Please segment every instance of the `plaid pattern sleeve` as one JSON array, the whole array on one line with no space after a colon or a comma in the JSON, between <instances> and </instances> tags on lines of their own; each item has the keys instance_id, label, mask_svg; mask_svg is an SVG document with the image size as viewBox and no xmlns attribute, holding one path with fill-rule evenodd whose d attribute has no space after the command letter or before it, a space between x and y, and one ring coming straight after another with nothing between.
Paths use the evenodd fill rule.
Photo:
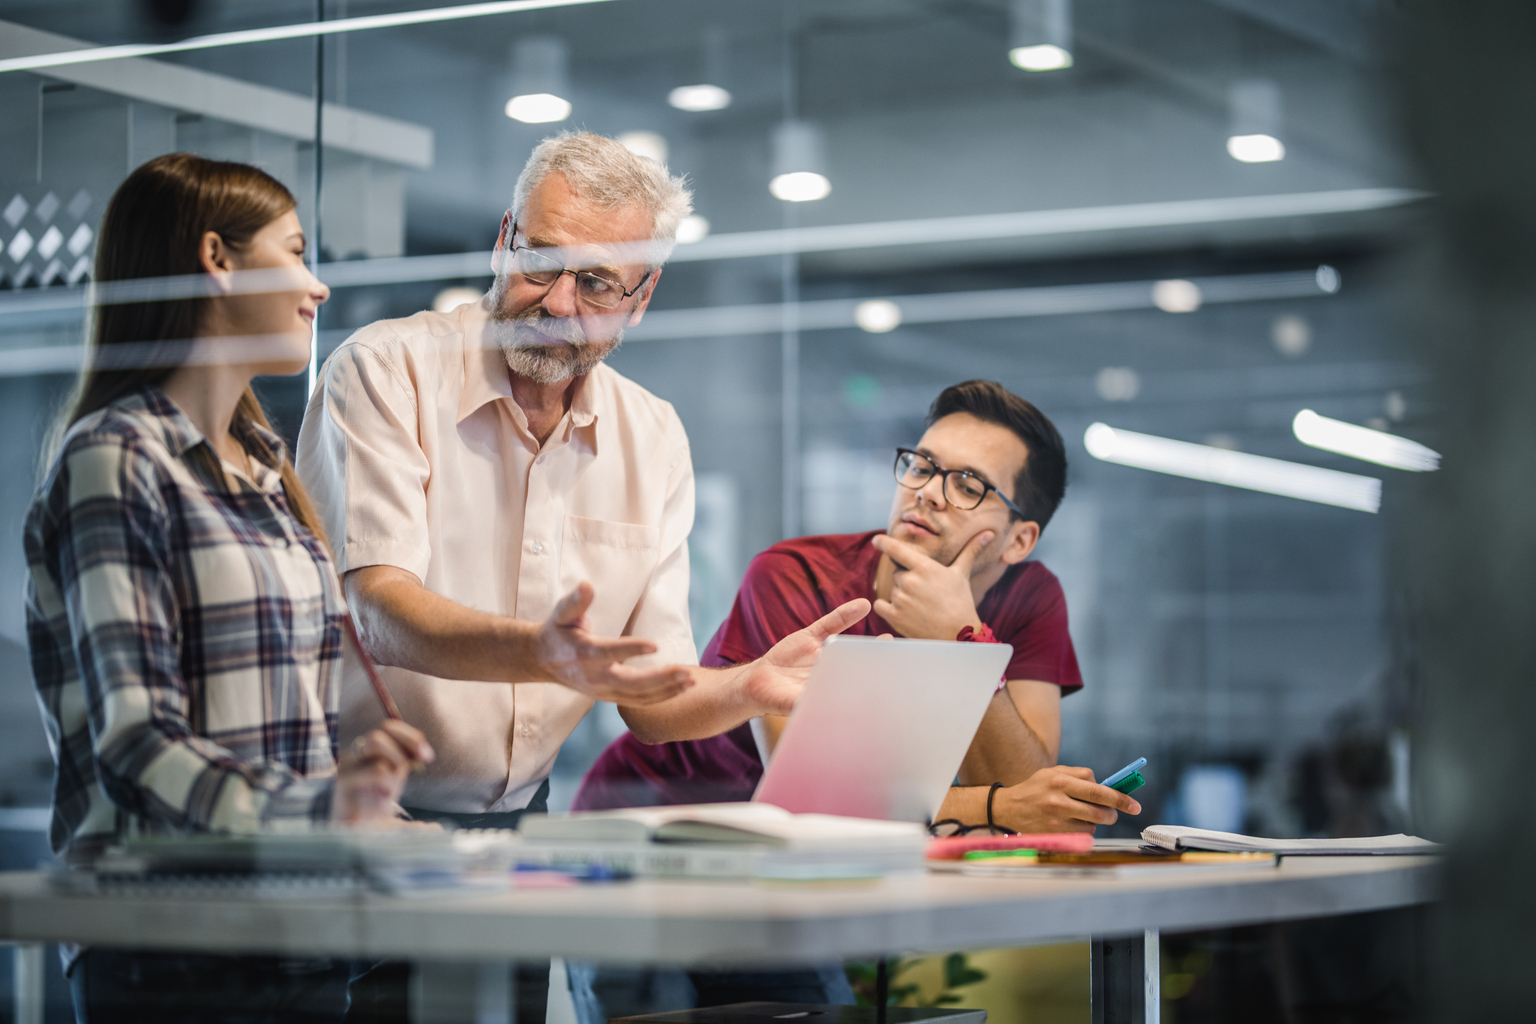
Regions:
<instances>
[{"instance_id":1,"label":"plaid pattern sleeve","mask_svg":"<svg viewBox=\"0 0 1536 1024\"><path fill-rule=\"evenodd\" d=\"M27 600L29 646L45 724L57 766L51 841L72 860L88 860L107 845L144 831L252 831L285 819L326 820L329 816L335 764L336 682L341 653L341 594L325 547L289 513L276 468L284 456L279 439L263 431L242 438L256 465L255 479L231 485L210 446L165 395L150 388L77 423L28 515L25 534L30 573Z\"/></svg>"}]
</instances>

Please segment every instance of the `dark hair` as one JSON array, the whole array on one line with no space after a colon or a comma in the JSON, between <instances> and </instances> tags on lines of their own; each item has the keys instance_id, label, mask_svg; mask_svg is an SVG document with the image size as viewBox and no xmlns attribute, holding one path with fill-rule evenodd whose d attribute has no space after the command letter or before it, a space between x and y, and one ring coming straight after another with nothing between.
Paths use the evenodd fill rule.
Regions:
<instances>
[{"instance_id":1,"label":"dark hair","mask_svg":"<svg viewBox=\"0 0 1536 1024\"><path fill-rule=\"evenodd\" d=\"M244 249L261 229L297 206L289 190L269 174L246 164L210 160L184 152L156 157L133 171L112 195L101 226L94 271L96 283L202 275L199 252L205 232L213 231L232 249ZM54 431L55 444L76 421L139 389L163 383L185 360L208 301L207 297L92 303L87 358L73 393ZM290 462L286 457L279 470L290 509L316 536L324 537L322 526ZM230 431L241 440L252 423L270 430L270 424L253 391L248 387L239 399ZM134 358L112 358L129 351ZM135 349L112 349L131 344Z\"/></svg>"},{"instance_id":2,"label":"dark hair","mask_svg":"<svg viewBox=\"0 0 1536 1024\"><path fill-rule=\"evenodd\" d=\"M1060 504L1066 488L1067 462L1064 443L1053 423L1034 405L1012 393L995 381L969 380L946 388L931 404L925 423L930 427L943 417L963 412L983 421L1003 426L1013 432L1027 448L1025 462L1014 483L1013 501L1025 512L1025 520L1035 521L1043 530Z\"/></svg>"}]
</instances>

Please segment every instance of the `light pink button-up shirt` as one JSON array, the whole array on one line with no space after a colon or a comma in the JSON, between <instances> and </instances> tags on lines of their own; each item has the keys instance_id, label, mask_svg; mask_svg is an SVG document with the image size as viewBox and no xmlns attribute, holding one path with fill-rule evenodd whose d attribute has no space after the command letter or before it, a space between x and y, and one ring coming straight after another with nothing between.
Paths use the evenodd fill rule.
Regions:
<instances>
[{"instance_id":1,"label":"light pink button-up shirt","mask_svg":"<svg viewBox=\"0 0 1536 1024\"><path fill-rule=\"evenodd\" d=\"M542 447L529 431L526 416L513 399L505 356L484 334L487 315L483 300L446 314L431 312L371 325L351 336L328 360L308 407L299 442L297 468L322 517L340 572L382 563L411 571L428 589L470 608L535 621L547 619L558 599L585 579L596 588L588 624L598 636L635 635L655 641L661 650L643 663L697 663L688 613L688 537L694 513L694 486L688 440L673 407L602 364L577 384L570 409ZM436 810L475 813L521 809L548 774L560 746L593 702L560 684L461 682L388 667L381 672L406 721L422 729L438 753L437 761L409 781L403 803ZM350 651L341 694L341 743L379 724L384 713Z\"/></svg>"}]
</instances>

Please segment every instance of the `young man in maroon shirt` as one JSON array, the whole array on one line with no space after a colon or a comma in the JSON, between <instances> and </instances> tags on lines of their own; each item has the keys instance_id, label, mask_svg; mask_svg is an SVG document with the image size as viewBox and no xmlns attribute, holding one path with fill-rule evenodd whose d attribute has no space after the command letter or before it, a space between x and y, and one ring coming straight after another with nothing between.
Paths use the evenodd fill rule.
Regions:
<instances>
[{"instance_id":1,"label":"young man in maroon shirt","mask_svg":"<svg viewBox=\"0 0 1536 1024\"><path fill-rule=\"evenodd\" d=\"M845 633L931 639L994 639L1014 646L1004 685L994 697L938 817L978 826L989 822L1021 832L1089 831L1141 809L1135 799L1096 784L1089 768L1057 767L1061 696L1082 687L1060 583L1043 564L1027 560L1066 489L1066 457L1059 433L1037 408L993 382L976 380L954 385L941 393L929 410L927 430L915 448L897 450L895 497L886 532L808 537L778 543L752 560L731 612L703 653L702 665L744 664L760 656L783 637L854 597L873 598L873 612ZM603 753L584 779L573 806L582 809L750 799L762 772L760 741L771 751L785 719L765 718L756 737L750 723L712 739L647 746L626 732Z\"/></svg>"}]
</instances>

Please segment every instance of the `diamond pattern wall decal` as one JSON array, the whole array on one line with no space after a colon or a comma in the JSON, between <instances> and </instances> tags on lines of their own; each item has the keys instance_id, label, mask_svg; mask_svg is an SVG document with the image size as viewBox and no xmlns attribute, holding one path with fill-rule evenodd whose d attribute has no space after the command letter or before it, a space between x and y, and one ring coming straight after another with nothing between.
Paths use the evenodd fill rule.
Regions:
<instances>
[{"instance_id":1,"label":"diamond pattern wall decal","mask_svg":"<svg viewBox=\"0 0 1536 1024\"><path fill-rule=\"evenodd\" d=\"M61 205L61 200L50 190L37 205L34 214L40 222L46 224L50 222Z\"/></svg>"},{"instance_id":2,"label":"diamond pattern wall decal","mask_svg":"<svg viewBox=\"0 0 1536 1024\"><path fill-rule=\"evenodd\" d=\"M93 196L85 189L81 187L70 201L66 209L72 218L76 220L82 220L93 202Z\"/></svg>"},{"instance_id":3,"label":"diamond pattern wall decal","mask_svg":"<svg viewBox=\"0 0 1536 1024\"><path fill-rule=\"evenodd\" d=\"M19 263L26 257L33 247L33 238L23 227L12 240L7 250L12 260Z\"/></svg>"},{"instance_id":4,"label":"diamond pattern wall decal","mask_svg":"<svg viewBox=\"0 0 1536 1024\"><path fill-rule=\"evenodd\" d=\"M24 198L18 192L10 201L0 215L13 228L17 227L30 207Z\"/></svg>"},{"instance_id":5,"label":"diamond pattern wall decal","mask_svg":"<svg viewBox=\"0 0 1536 1024\"><path fill-rule=\"evenodd\" d=\"M37 243L37 251L43 259L52 259L55 253L64 242L64 236L56 226L50 225L48 229Z\"/></svg>"},{"instance_id":6,"label":"diamond pattern wall decal","mask_svg":"<svg viewBox=\"0 0 1536 1024\"><path fill-rule=\"evenodd\" d=\"M72 267L66 276L66 283L72 286L77 284L88 272L90 268L90 263L87 257L81 256Z\"/></svg>"},{"instance_id":7,"label":"diamond pattern wall decal","mask_svg":"<svg viewBox=\"0 0 1536 1024\"><path fill-rule=\"evenodd\" d=\"M72 233L67 244L70 254L79 257L90 244L94 236L92 229L88 225L81 223Z\"/></svg>"}]
</instances>

